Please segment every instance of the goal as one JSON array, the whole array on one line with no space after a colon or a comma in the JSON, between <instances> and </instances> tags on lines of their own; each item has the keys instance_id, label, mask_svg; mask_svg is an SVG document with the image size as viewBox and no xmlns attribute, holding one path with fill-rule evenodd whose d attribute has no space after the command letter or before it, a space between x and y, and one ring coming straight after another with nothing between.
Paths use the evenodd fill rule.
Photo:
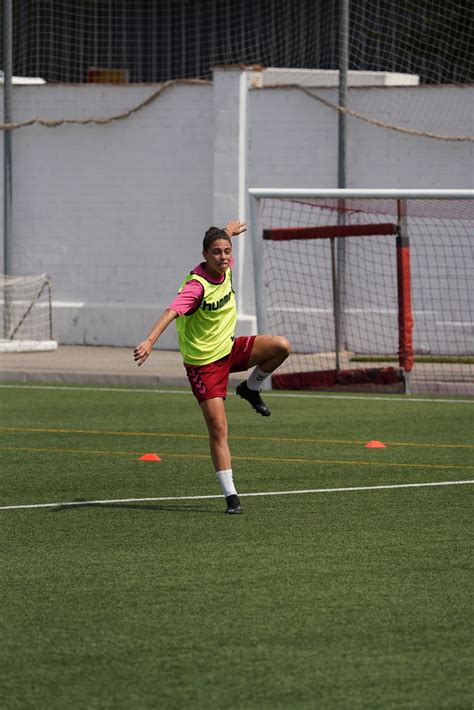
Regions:
<instances>
[{"instance_id":1,"label":"goal","mask_svg":"<svg viewBox=\"0 0 474 710\"><path fill-rule=\"evenodd\" d=\"M273 332L287 336L293 344L293 354L271 379L273 388L296 389L321 389L378 390L398 392L474 394L474 190L362 190L258 189L250 189L256 310L258 333Z\"/></svg>"},{"instance_id":2,"label":"goal","mask_svg":"<svg viewBox=\"0 0 474 710\"><path fill-rule=\"evenodd\" d=\"M51 278L46 274L27 276L16 276L0 275L0 326L2 330L0 336L0 352L19 352L53 350L57 348L57 343L53 338L52 317Z\"/></svg>"}]
</instances>

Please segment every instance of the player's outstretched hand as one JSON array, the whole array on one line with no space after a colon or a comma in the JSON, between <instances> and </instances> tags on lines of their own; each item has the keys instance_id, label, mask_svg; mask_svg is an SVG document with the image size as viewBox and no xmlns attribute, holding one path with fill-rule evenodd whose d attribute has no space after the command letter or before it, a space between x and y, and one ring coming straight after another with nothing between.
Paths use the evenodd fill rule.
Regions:
<instances>
[{"instance_id":1,"label":"player's outstretched hand","mask_svg":"<svg viewBox=\"0 0 474 710\"><path fill-rule=\"evenodd\" d=\"M247 227L246 228L246 223L239 220L232 220L234 221L229 221L226 225L224 229L230 237L238 235L246 231Z\"/></svg>"},{"instance_id":2,"label":"player's outstretched hand","mask_svg":"<svg viewBox=\"0 0 474 710\"><path fill-rule=\"evenodd\" d=\"M152 344L149 340L145 340L136 346L134 350L134 359L138 366L141 366L146 360L149 356L151 352L152 348Z\"/></svg>"}]
</instances>

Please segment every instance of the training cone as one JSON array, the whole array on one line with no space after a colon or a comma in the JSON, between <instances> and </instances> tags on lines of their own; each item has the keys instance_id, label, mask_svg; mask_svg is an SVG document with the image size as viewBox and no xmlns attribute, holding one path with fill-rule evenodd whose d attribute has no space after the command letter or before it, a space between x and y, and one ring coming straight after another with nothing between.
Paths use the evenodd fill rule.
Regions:
<instances>
[{"instance_id":1,"label":"training cone","mask_svg":"<svg viewBox=\"0 0 474 710\"><path fill-rule=\"evenodd\" d=\"M365 445L365 448L386 448L385 443L384 445L381 441L375 440L370 440L372 441L368 441Z\"/></svg>"},{"instance_id":2,"label":"training cone","mask_svg":"<svg viewBox=\"0 0 474 710\"><path fill-rule=\"evenodd\" d=\"M161 459L157 454L153 453L147 453L149 454L145 454L138 459L138 460L143 461L161 461Z\"/></svg>"}]
</instances>

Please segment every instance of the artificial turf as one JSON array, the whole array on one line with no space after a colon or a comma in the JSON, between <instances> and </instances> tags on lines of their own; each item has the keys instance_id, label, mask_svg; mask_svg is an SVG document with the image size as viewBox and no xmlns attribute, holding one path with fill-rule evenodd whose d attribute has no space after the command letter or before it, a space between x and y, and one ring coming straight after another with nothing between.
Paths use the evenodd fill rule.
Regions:
<instances>
[{"instance_id":1,"label":"artificial turf","mask_svg":"<svg viewBox=\"0 0 474 710\"><path fill-rule=\"evenodd\" d=\"M271 397L272 418L259 418L240 400L230 395L227 402L236 483L242 494L359 487L364 490L242 497L244 516L225 516L222 498L179 499L183 496L213 496L219 493L209 460L207 439L199 410L190 395L105 388L37 388L25 386L1 388L0 458L3 506L57 503L45 508L0 510L2 561L1 709L32 708L461 708L472 705L471 484L365 490L371 486L465 482L473 478L472 401L391 397ZM366 449L363 444L372 438L385 442L386 449ZM146 451L159 453L161 462L137 461ZM168 498L95 504L86 501L133 499Z\"/></svg>"}]
</instances>

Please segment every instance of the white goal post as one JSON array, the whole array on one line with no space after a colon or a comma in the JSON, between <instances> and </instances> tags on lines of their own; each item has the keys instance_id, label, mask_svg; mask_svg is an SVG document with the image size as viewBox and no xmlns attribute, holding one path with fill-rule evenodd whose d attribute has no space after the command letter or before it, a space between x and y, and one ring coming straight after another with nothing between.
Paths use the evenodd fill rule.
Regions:
<instances>
[{"instance_id":1,"label":"white goal post","mask_svg":"<svg viewBox=\"0 0 474 710\"><path fill-rule=\"evenodd\" d=\"M51 282L50 277L46 274L21 276L0 275L0 352L27 352L55 350L58 345L53 336Z\"/></svg>"},{"instance_id":2,"label":"white goal post","mask_svg":"<svg viewBox=\"0 0 474 710\"><path fill-rule=\"evenodd\" d=\"M257 333L275 332L289 337L293 344L294 355L272 377L272 387L291 389L326 389L331 388L359 390L388 388L392 391L474 394L474 190L408 189L346 189L250 188L250 226L252 235Z\"/></svg>"}]
</instances>

